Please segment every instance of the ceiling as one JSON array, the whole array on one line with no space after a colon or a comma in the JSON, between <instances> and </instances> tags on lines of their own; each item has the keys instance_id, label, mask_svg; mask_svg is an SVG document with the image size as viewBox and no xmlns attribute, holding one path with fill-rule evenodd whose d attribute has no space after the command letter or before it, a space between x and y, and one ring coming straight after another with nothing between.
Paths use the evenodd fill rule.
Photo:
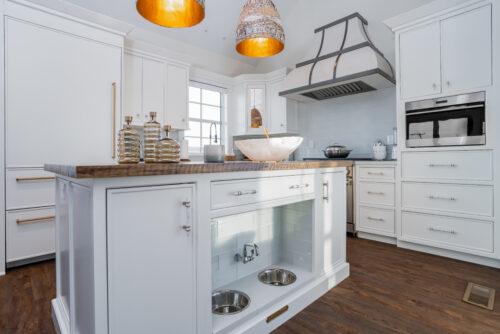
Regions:
<instances>
[{"instance_id":1,"label":"ceiling","mask_svg":"<svg viewBox=\"0 0 500 334\"><path fill-rule=\"evenodd\" d=\"M188 45L193 45L200 49L229 58L245 65L251 65L257 71L268 71L286 66L292 67L306 54L305 50L318 47L312 44L313 29L354 12L360 12L369 22L368 32L376 46L392 61L394 57L394 46L393 33L381 22L388 18L428 3L433 0L386 0L382 1L364 0L273 0L282 18L286 36L286 43L285 50L279 55L263 59L250 58L239 55L235 50L235 33L239 15L246 0L206 0L206 18L199 25L188 28L176 29L160 27L142 18L135 9L136 0L65 0L70 3L131 24L138 30L151 32Z\"/></svg>"}]
</instances>

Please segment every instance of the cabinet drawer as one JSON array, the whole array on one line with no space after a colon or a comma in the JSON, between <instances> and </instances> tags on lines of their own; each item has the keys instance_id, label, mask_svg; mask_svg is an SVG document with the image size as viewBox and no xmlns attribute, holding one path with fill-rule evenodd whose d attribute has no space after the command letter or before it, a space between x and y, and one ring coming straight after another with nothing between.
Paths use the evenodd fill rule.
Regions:
<instances>
[{"instance_id":1,"label":"cabinet drawer","mask_svg":"<svg viewBox=\"0 0 500 334\"><path fill-rule=\"evenodd\" d=\"M452 212L470 214L488 216L493 216L493 186L487 186L448 184L417 183L402 183L402 201L403 207L408 208L448 211Z\"/></svg>"},{"instance_id":2,"label":"cabinet drawer","mask_svg":"<svg viewBox=\"0 0 500 334\"><path fill-rule=\"evenodd\" d=\"M417 213L403 212L402 217L402 235L404 239L414 239L411 241L416 241L438 247L453 249L459 248L484 252L493 252L493 222L450 217Z\"/></svg>"},{"instance_id":3,"label":"cabinet drawer","mask_svg":"<svg viewBox=\"0 0 500 334\"><path fill-rule=\"evenodd\" d=\"M7 170L6 175L6 210L42 206L50 206L55 204L55 180L53 174L40 169L21 169L17 170Z\"/></svg>"},{"instance_id":4,"label":"cabinet drawer","mask_svg":"<svg viewBox=\"0 0 500 334\"><path fill-rule=\"evenodd\" d=\"M470 180L492 180L493 176L492 155L492 151L449 151L447 152L404 152L402 155L402 174L404 179L425 179Z\"/></svg>"},{"instance_id":5,"label":"cabinet drawer","mask_svg":"<svg viewBox=\"0 0 500 334\"><path fill-rule=\"evenodd\" d=\"M50 208L36 209L7 212L6 217L6 252L7 262L15 261L48 254L55 252L55 208Z\"/></svg>"},{"instance_id":6,"label":"cabinet drawer","mask_svg":"<svg viewBox=\"0 0 500 334\"><path fill-rule=\"evenodd\" d=\"M370 182L361 181L359 184L359 197L360 203L367 204L395 206L395 188L394 184L390 183L384 183Z\"/></svg>"},{"instance_id":7,"label":"cabinet drawer","mask_svg":"<svg viewBox=\"0 0 500 334\"><path fill-rule=\"evenodd\" d=\"M389 180L391 181L395 179L395 168L391 167L359 167L358 172L359 170L359 174L358 177L363 179L384 180Z\"/></svg>"},{"instance_id":8,"label":"cabinet drawer","mask_svg":"<svg viewBox=\"0 0 500 334\"><path fill-rule=\"evenodd\" d=\"M372 231L378 232L382 232L385 234L389 234L394 235L395 231L395 214L394 210L364 207L362 205L359 209L359 213L358 228L365 229Z\"/></svg>"},{"instance_id":9,"label":"cabinet drawer","mask_svg":"<svg viewBox=\"0 0 500 334\"><path fill-rule=\"evenodd\" d=\"M255 203L292 196L310 194L314 193L314 175L301 175L299 176L292 176L242 180L220 181L212 182L211 187L211 209L217 209Z\"/></svg>"}]
</instances>

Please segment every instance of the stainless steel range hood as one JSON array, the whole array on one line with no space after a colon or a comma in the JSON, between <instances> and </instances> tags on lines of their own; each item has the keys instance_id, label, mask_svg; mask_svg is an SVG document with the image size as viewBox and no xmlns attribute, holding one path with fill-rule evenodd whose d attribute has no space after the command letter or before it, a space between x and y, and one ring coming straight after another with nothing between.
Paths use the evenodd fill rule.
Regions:
<instances>
[{"instance_id":1,"label":"stainless steel range hood","mask_svg":"<svg viewBox=\"0 0 500 334\"><path fill-rule=\"evenodd\" d=\"M358 12L350 15L315 30L315 36L320 49L309 59L297 64L295 69L288 74L284 83L284 91L280 92L281 96L304 102L327 99L366 92L389 87L395 85L394 73L391 65L381 52L373 45L366 32L367 22Z\"/></svg>"}]
</instances>

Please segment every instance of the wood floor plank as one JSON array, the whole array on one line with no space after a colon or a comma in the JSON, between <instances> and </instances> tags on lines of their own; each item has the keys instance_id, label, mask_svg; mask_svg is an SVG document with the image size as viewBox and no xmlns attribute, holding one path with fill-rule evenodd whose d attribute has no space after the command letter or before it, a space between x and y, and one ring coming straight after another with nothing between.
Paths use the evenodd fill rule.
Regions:
<instances>
[{"instance_id":1,"label":"wood floor plank","mask_svg":"<svg viewBox=\"0 0 500 334\"><path fill-rule=\"evenodd\" d=\"M398 248L394 246L361 239L348 238L347 245L348 261L351 267L351 274L349 278L276 330L273 334L305 334L360 333L380 334L391 333L455 333L500 334L500 270ZM51 318L50 302L55 296L56 285L54 260L10 270L6 276L0 277L0 334L55 334ZM491 311L462 302L462 297L468 281L495 288L497 292L495 308Z\"/></svg>"},{"instance_id":2,"label":"wood floor plank","mask_svg":"<svg viewBox=\"0 0 500 334\"><path fill-rule=\"evenodd\" d=\"M377 242L352 238L347 239L347 255L351 270L350 277L286 323L273 332L273 334L297 333L304 334L329 333L476 333L487 334L500 333L500 270L408 250ZM489 311L461 302L466 285L469 281L495 288L498 291L494 311Z\"/></svg>"}]
</instances>

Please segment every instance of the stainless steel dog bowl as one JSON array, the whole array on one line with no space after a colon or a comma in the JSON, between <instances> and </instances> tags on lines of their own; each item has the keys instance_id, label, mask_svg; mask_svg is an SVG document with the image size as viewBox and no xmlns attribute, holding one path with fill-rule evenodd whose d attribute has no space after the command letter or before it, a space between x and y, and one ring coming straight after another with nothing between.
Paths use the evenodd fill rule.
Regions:
<instances>
[{"instance_id":1,"label":"stainless steel dog bowl","mask_svg":"<svg viewBox=\"0 0 500 334\"><path fill-rule=\"evenodd\" d=\"M243 311L250 303L250 298L244 293L240 291L232 290L223 290L221 291L217 291L212 294L212 313L222 315L230 315L239 313Z\"/></svg>"},{"instance_id":2,"label":"stainless steel dog bowl","mask_svg":"<svg viewBox=\"0 0 500 334\"><path fill-rule=\"evenodd\" d=\"M258 278L262 283L274 286L285 286L291 284L295 282L297 278L293 272L283 269L279 269L271 269L263 271L264 272L259 273Z\"/></svg>"}]
</instances>

